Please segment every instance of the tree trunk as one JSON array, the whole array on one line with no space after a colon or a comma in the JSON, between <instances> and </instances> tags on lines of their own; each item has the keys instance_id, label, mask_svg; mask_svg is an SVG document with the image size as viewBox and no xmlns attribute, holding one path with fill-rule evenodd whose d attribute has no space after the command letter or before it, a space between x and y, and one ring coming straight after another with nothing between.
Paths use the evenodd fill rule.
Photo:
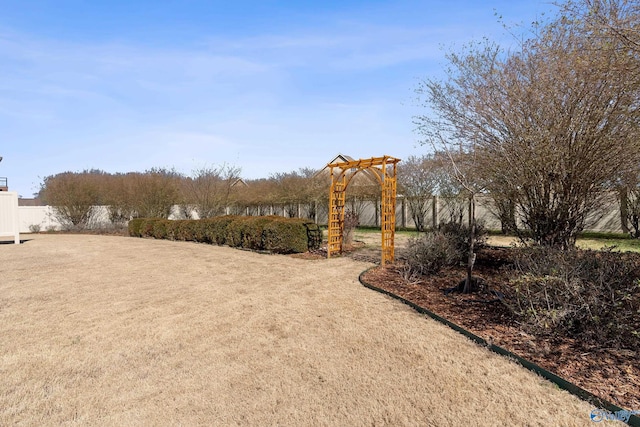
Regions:
<instances>
[{"instance_id":1,"label":"tree trunk","mask_svg":"<svg viewBox=\"0 0 640 427\"><path fill-rule=\"evenodd\" d=\"M476 255L474 251L476 226L475 207L475 199L473 194L469 201L469 221L470 225L469 242L469 247L467 267L467 276L464 287L463 293L470 293L472 280L472 273L476 258Z\"/></svg>"}]
</instances>

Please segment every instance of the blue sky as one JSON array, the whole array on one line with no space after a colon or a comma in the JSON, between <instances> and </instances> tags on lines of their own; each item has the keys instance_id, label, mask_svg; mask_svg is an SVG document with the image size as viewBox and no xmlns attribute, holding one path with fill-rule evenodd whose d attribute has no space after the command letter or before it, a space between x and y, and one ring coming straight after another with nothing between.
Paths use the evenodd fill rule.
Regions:
<instances>
[{"instance_id":1,"label":"blue sky","mask_svg":"<svg viewBox=\"0 0 640 427\"><path fill-rule=\"evenodd\" d=\"M555 9L548 1L531 0L367 1L210 1L198 0L92 1L86 0L12 1L0 0L0 157L0 176L8 177L10 190L30 198L46 175L95 168L111 172L141 171L153 167L173 168L187 174L197 167L226 163L240 167L244 178L259 178L304 167L321 168L338 153L365 158L386 154L400 158L425 153L412 124L412 117L423 112L416 104L414 90L421 79L442 76L445 52L486 36L507 46L515 43L497 21L496 12L509 24L528 24Z\"/></svg>"}]
</instances>

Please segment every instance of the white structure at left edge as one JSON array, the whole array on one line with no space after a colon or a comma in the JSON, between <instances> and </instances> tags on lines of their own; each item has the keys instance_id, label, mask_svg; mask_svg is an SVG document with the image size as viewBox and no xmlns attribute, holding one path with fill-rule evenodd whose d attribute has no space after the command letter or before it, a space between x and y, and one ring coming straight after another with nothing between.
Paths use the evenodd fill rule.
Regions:
<instances>
[{"instance_id":1,"label":"white structure at left edge","mask_svg":"<svg viewBox=\"0 0 640 427\"><path fill-rule=\"evenodd\" d=\"M16 244L20 244L20 229L18 203L18 196L17 192L8 192L7 178L0 177L0 237L9 236L13 236ZM0 162L3 160L2 156L0 156Z\"/></svg>"},{"instance_id":2,"label":"white structure at left edge","mask_svg":"<svg viewBox=\"0 0 640 427\"><path fill-rule=\"evenodd\" d=\"M0 191L0 237L13 236L16 245L20 243L20 230L18 204L18 192Z\"/></svg>"}]
</instances>

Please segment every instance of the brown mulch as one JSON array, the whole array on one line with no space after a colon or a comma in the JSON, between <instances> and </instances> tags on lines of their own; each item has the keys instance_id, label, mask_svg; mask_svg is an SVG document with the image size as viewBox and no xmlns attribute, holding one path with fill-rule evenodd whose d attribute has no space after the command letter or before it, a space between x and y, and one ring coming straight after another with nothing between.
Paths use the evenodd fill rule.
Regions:
<instances>
[{"instance_id":1,"label":"brown mulch","mask_svg":"<svg viewBox=\"0 0 640 427\"><path fill-rule=\"evenodd\" d=\"M537 337L526 333L506 305L499 301L491 290L505 293L510 281L507 273L501 267L507 249L486 250L484 259L479 259L473 275L485 279L486 286L472 294L450 293L446 296L444 291L453 287L466 277L465 267L448 268L436 276L409 278L400 264L385 268L378 267L368 271L363 278L367 283L400 296L443 317L492 343L502 347L560 376L599 397L629 410L640 409L640 367L637 362L640 355L633 351L589 346L578 339Z\"/></svg>"}]
</instances>

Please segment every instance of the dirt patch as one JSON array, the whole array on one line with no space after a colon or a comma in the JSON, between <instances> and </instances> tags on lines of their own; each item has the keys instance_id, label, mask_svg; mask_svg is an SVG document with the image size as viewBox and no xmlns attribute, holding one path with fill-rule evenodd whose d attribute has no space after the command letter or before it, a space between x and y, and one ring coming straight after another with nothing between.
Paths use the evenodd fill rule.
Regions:
<instances>
[{"instance_id":1,"label":"dirt patch","mask_svg":"<svg viewBox=\"0 0 640 427\"><path fill-rule=\"evenodd\" d=\"M394 425L458 426L463 425L589 425L592 407L509 361L492 353L400 303L361 286L356 279L361 271L373 265L343 257L329 259L299 259L289 256L267 255L201 244L106 236L36 235L23 245L0 245L0 425Z\"/></svg>"}]
</instances>

